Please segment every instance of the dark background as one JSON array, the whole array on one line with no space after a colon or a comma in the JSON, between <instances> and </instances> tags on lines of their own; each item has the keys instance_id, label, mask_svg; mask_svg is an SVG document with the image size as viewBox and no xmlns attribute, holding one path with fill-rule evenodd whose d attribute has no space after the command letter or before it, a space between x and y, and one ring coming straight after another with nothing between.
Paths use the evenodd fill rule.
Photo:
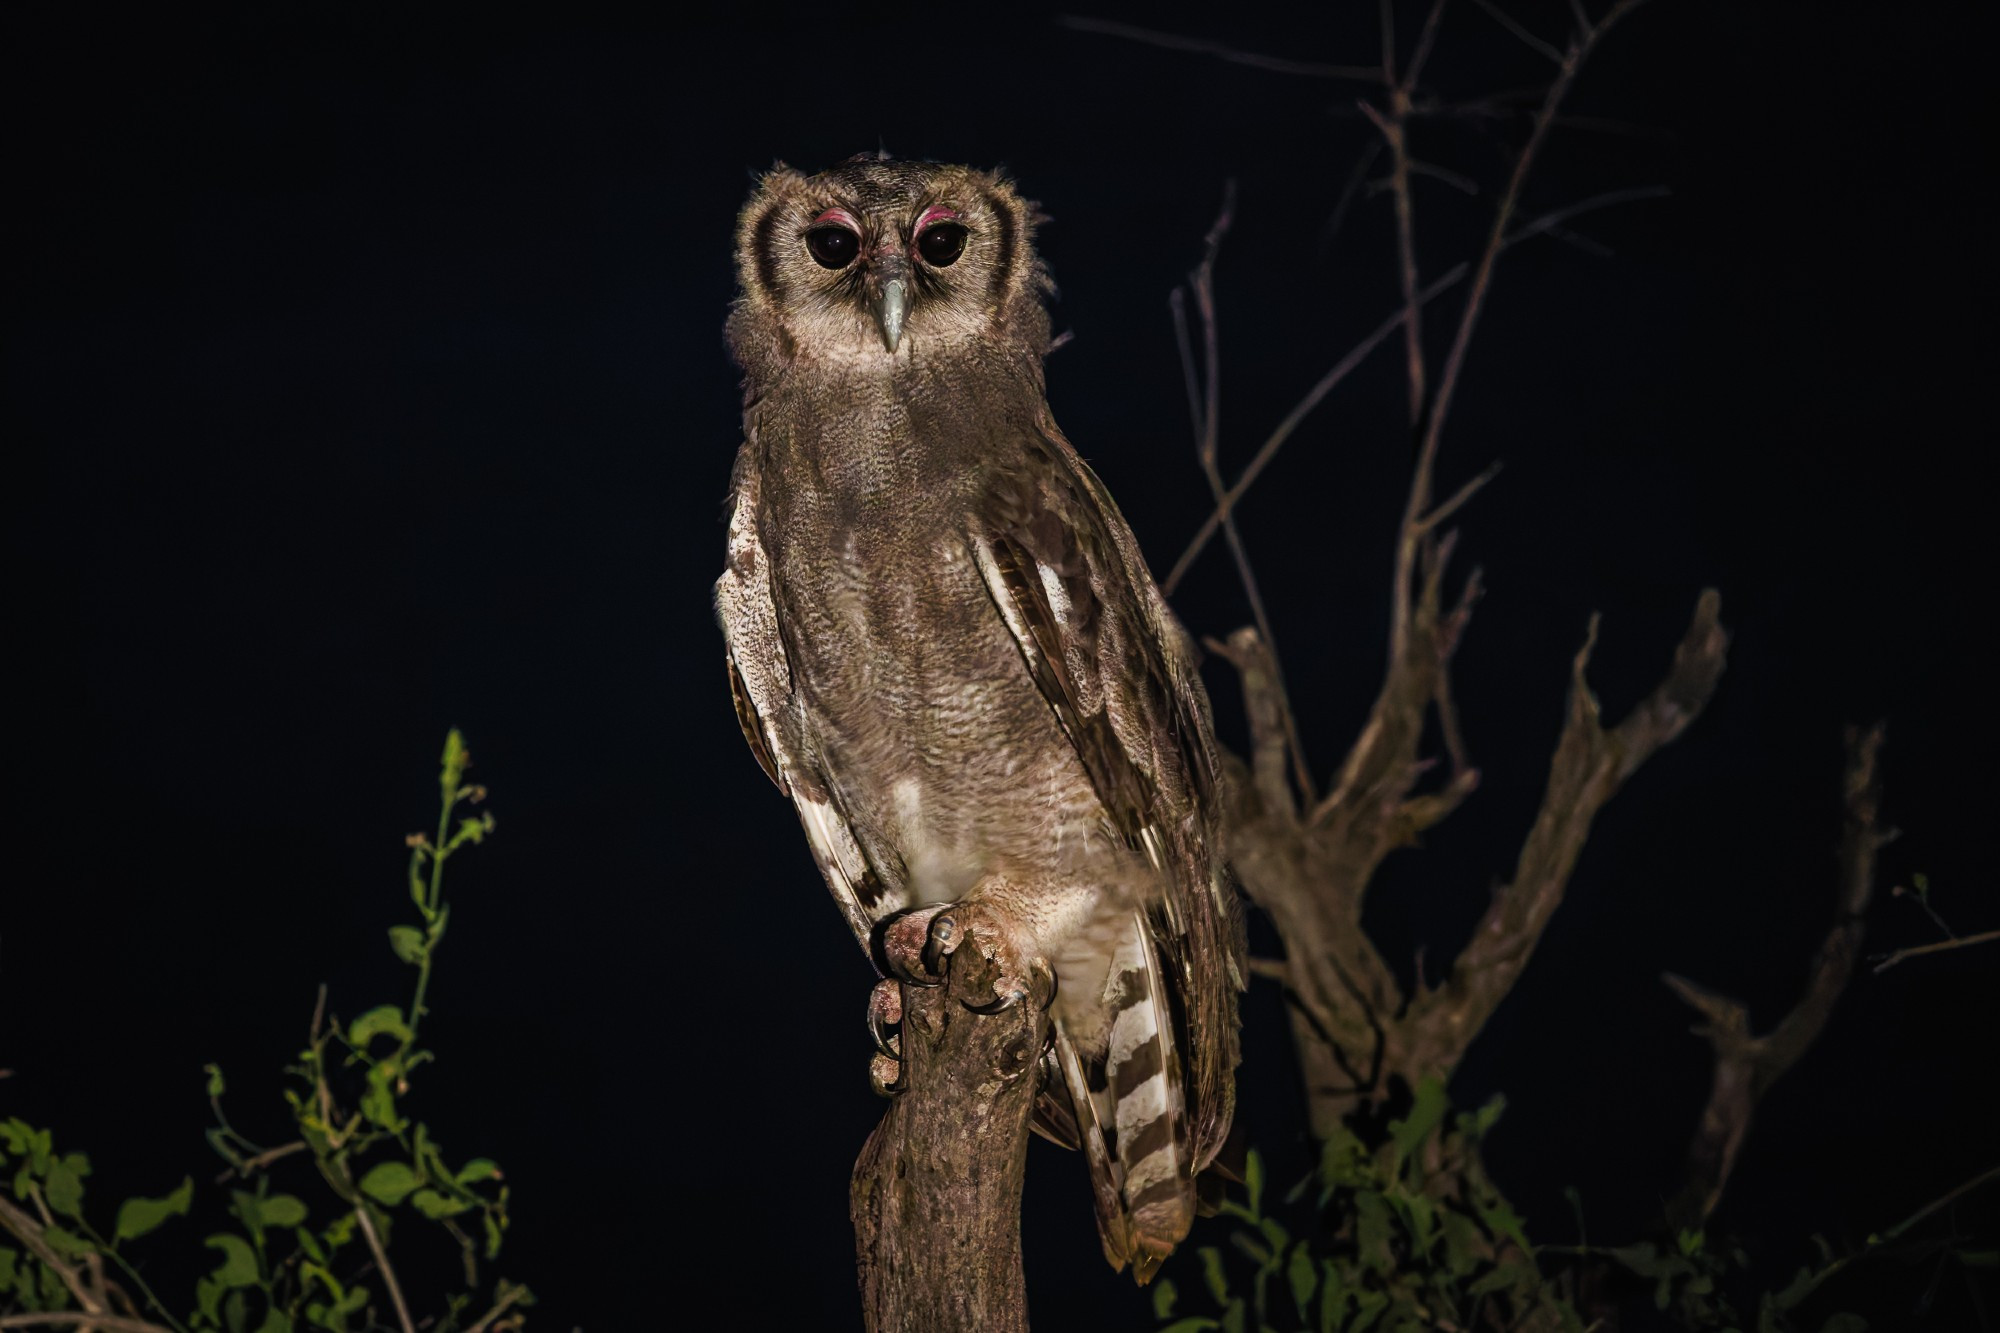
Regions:
<instances>
[{"instance_id":1,"label":"dark background","mask_svg":"<svg viewBox=\"0 0 2000 1333\"><path fill-rule=\"evenodd\" d=\"M1008 166L1053 218L1041 241L1062 288L1049 395L1164 571L1204 513L1166 307L1233 175L1240 213L1221 263L1226 465L1239 466L1312 378L1393 307L1385 196L1359 198L1337 235L1326 226L1367 129L1354 89L1061 29L1044 7L834 6L655 24L305 3L150 16L54 3L10 7L6 378L10 864L0 891L0 1104L95 1155L98 1204L208 1171L200 1066L223 1063L239 1127L279 1137L278 1067L299 1047L318 982L347 1014L405 994L382 931L405 916L401 835L430 822L443 729L466 729L501 833L459 865L429 1032L442 1056L414 1103L456 1158L489 1154L508 1169L519 1219L503 1266L544 1295L535 1327L660 1327L719 1290L750 1326L855 1327L845 1181L878 1108L864 1082L866 965L825 896L794 823L737 736L709 603L739 402L722 341L734 210L774 157L812 170L864 149ZM1443 451L1445 488L1499 457L1507 470L1465 515L1462 548L1490 583L1459 662L1459 696L1484 788L1420 853L1391 861L1373 919L1391 956L1442 959L1460 942L1530 821L1587 614L1606 613L1594 678L1614 717L1657 678L1702 585L1722 588L1732 664L1712 708L1606 811L1533 965L1461 1071L1458 1099L1509 1098L1491 1163L1541 1239L1575 1238L1562 1187L1581 1188L1594 1240L1636 1237L1658 1213L1707 1086L1707 1050L1657 976L1668 968L1745 998L1766 1025L1794 998L1830 909L1843 723L1889 718L1887 885L1923 871L1959 931L1997 924L1985 835L1992 804L1985 491L1975 484L1991 304L1984 38L1966 6L1659 3L1614 32L1574 93L1576 115L1633 124L1559 129L1524 204L1530 214L1624 185L1671 184L1675 195L1578 220L1612 258L1542 239L1505 260ZM1996 960L1975 949L1858 977L1820 1045L1766 1103L1722 1216L1782 1280L1816 1231L1855 1244L1993 1161ZM1394 350L1384 351L1309 420L1243 510L1322 781L1363 717L1382 663L1391 532L1407 468ZM1097 1257L1081 1160L1036 1144L1025 1237L1038 1328L1145 1327L1142 1302ZM1300 59L1368 63L1378 50L1371 5L1317 18L1236 6L1091 10ZM1249 996L1245 1114L1282 1180L1303 1167L1302 1116L1276 998ZM1426 81L1455 98L1538 84L1548 69L1472 5L1456 5ZM1518 116L1424 127L1416 151L1493 186L1523 133ZM1429 180L1417 192L1427 271L1469 254L1490 204ZM1224 634L1246 615L1218 546L1175 600L1196 633ZM1879 897L1870 950L1934 938L1915 905ZM1210 675L1225 739L1243 732L1232 681ZM1562 7L1518 12L1557 39Z\"/></svg>"}]
</instances>

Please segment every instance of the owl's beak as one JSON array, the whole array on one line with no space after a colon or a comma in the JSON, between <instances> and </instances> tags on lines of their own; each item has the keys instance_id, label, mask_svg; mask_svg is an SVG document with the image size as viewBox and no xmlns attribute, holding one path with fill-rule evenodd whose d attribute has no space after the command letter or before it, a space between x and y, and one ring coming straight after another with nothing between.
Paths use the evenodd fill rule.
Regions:
<instances>
[{"instance_id":1,"label":"owl's beak","mask_svg":"<svg viewBox=\"0 0 2000 1333\"><path fill-rule=\"evenodd\" d=\"M874 301L875 314L886 347L892 355L898 348L905 324L908 306L909 281L902 272L893 270L882 279Z\"/></svg>"}]
</instances>

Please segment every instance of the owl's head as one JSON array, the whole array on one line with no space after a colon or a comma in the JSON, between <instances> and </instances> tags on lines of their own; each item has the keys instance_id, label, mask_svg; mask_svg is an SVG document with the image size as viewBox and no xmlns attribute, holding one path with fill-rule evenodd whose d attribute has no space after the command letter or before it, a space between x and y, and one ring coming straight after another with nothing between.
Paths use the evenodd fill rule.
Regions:
<instances>
[{"instance_id":1,"label":"owl's head","mask_svg":"<svg viewBox=\"0 0 2000 1333\"><path fill-rule=\"evenodd\" d=\"M1048 345L1048 323L1042 300L1050 285L1032 247L1036 211L1002 175L964 167L863 156L811 177L781 165L761 179L738 221L736 253L740 293L728 325L732 351L752 377L802 358L870 362L889 368L895 361L957 347L1022 350L1039 362Z\"/></svg>"}]
</instances>

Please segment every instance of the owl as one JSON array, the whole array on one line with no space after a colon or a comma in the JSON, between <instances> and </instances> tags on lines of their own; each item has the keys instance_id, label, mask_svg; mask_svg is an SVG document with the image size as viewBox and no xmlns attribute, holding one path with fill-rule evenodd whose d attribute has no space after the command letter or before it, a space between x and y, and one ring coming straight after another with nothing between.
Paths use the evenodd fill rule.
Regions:
<instances>
[{"instance_id":1,"label":"owl","mask_svg":"<svg viewBox=\"0 0 2000 1333\"><path fill-rule=\"evenodd\" d=\"M1043 390L1052 285L1034 250L1036 211L1002 174L867 155L810 177L781 166L759 181L735 232L739 291L726 330L745 379L743 439L731 482L726 570L715 589L738 716L752 752L793 805L839 909L873 958L887 924L927 913L930 959L976 937L1000 954L995 1006L1018 1001L1036 970L1053 970L1052 1033L1034 1127L1087 1156L1107 1259L1145 1280L1187 1232L1196 1206L1195 1177L1216 1157L1231 1124L1243 955L1240 909L1220 855L1217 748L1191 642L1167 608L1113 499L1054 424Z\"/></svg>"}]
</instances>

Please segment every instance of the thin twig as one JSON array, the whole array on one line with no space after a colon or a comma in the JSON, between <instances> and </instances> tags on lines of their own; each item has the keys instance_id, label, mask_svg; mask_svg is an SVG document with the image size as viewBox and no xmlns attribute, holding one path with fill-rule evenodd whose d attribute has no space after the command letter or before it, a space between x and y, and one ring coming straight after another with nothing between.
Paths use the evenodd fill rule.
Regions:
<instances>
[{"instance_id":1,"label":"thin twig","mask_svg":"<svg viewBox=\"0 0 2000 1333\"><path fill-rule=\"evenodd\" d=\"M1619 0L1598 25L1581 30L1563 55L1557 76L1549 85L1497 207L1486 244L1476 265L1469 294L1431 402L1425 407L1417 459L1396 560L1392 614L1390 659L1397 662L1407 649L1411 612L1410 597L1416 550L1421 534L1415 525L1430 503L1431 482L1439 441L1499 255L1506 247L1509 227L1525 183L1556 112L1597 40L1641 0Z\"/></svg>"},{"instance_id":2,"label":"thin twig","mask_svg":"<svg viewBox=\"0 0 2000 1333\"><path fill-rule=\"evenodd\" d=\"M415 1333L415 1327L396 1275L365 1204L357 1204L354 1213L389 1295L403 1333Z\"/></svg>"},{"instance_id":3,"label":"thin twig","mask_svg":"<svg viewBox=\"0 0 2000 1333\"><path fill-rule=\"evenodd\" d=\"M526 1289L518 1286L509 1289L489 1310L467 1329L465 1333L484 1333L503 1312L519 1301Z\"/></svg>"},{"instance_id":4,"label":"thin twig","mask_svg":"<svg viewBox=\"0 0 2000 1333\"><path fill-rule=\"evenodd\" d=\"M1171 595L1195 560L1220 528L1221 520L1234 509L1281 448L1321 401L1404 323L1408 310L1397 310L1358 342L1305 394L1267 438L1213 512L1208 515L1163 582L1163 591ZM1465 278L1471 267L1462 262L1428 285L1419 295L1420 302L1427 304Z\"/></svg>"},{"instance_id":5,"label":"thin twig","mask_svg":"<svg viewBox=\"0 0 2000 1333\"><path fill-rule=\"evenodd\" d=\"M1361 191L1367 180L1367 173L1382 146L1379 141L1371 139L1354 164L1319 239L1315 255L1315 262L1323 258L1336 241L1353 200Z\"/></svg>"},{"instance_id":6,"label":"thin twig","mask_svg":"<svg viewBox=\"0 0 2000 1333\"><path fill-rule=\"evenodd\" d=\"M83 1327L111 1333L171 1333L166 1327L140 1319L87 1311L45 1311L33 1313L0 1316L0 1329L21 1329L67 1327Z\"/></svg>"},{"instance_id":7,"label":"thin twig","mask_svg":"<svg viewBox=\"0 0 2000 1333\"><path fill-rule=\"evenodd\" d=\"M1418 520L1418 531L1424 533L1431 532L1448 519L1501 471L1502 463L1496 460L1480 473L1460 487L1452 496Z\"/></svg>"},{"instance_id":8,"label":"thin twig","mask_svg":"<svg viewBox=\"0 0 2000 1333\"><path fill-rule=\"evenodd\" d=\"M1220 528L1221 518L1235 507L1296 429L1321 401L1377 348L1403 326L1409 312L1405 309L1396 311L1352 347L1298 402L1256 452L1248 466L1226 493L1221 504L1206 517L1161 584L1164 592L1171 595ZM1667 194L1667 188L1658 186L1606 192L1533 219L1502 240L1501 252L1537 235L1552 233L1559 221L1615 203ZM1426 305L1462 281L1471 270L1471 263L1461 262L1418 292L1419 303ZM1371 151L1379 151L1379 142L1371 143Z\"/></svg>"},{"instance_id":9,"label":"thin twig","mask_svg":"<svg viewBox=\"0 0 2000 1333\"><path fill-rule=\"evenodd\" d=\"M1553 231L1563 223L1579 215L1619 203L1669 196L1672 192L1669 186L1653 185L1608 191L1538 216L1507 237L1503 246L1510 247L1541 233Z\"/></svg>"},{"instance_id":10,"label":"thin twig","mask_svg":"<svg viewBox=\"0 0 2000 1333\"><path fill-rule=\"evenodd\" d=\"M1166 49L1207 55L1223 61L1278 73L1317 78L1372 82L1380 78L1379 72L1371 67L1338 65L1294 60L1235 49L1213 41L1129 24L1077 15L1060 15L1056 20L1059 25L1073 30L1116 37Z\"/></svg>"},{"instance_id":11,"label":"thin twig","mask_svg":"<svg viewBox=\"0 0 2000 1333\"><path fill-rule=\"evenodd\" d=\"M1200 405L1196 425L1198 458L1220 510L1227 492L1219 470L1219 330L1213 291L1213 268L1222 242L1233 220L1235 193L1233 180L1227 187L1221 210L1205 241L1204 256L1190 280L1202 324L1203 368L1198 387L1181 300L1172 301L1191 410ZM1256 625L1268 646L1276 643L1253 568L1232 512L1222 514L1223 531ZM1314 800L1310 771L1292 707L1280 671L1274 679L1294 775L1305 803ZM1277 662L1274 646L1272 650L1274 670Z\"/></svg>"},{"instance_id":12,"label":"thin twig","mask_svg":"<svg viewBox=\"0 0 2000 1333\"><path fill-rule=\"evenodd\" d=\"M104 1302L88 1288L72 1265L64 1261L48 1243L39 1224L29 1215L4 1198L0 1198L0 1227L15 1236L37 1260L55 1272L86 1313L100 1314L104 1309Z\"/></svg>"},{"instance_id":13,"label":"thin twig","mask_svg":"<svg viewBox=\"0 0 2000 1333\"><path fill-rule=\"evenodd\" d=\"M1954 938L1930 944L1899 949L1889 954L1873 967L1873 972L1879 974L1907 959L2000 940L2000 928L1974 935Z\"/></svg>"},{"instance_id":14,"label":"thin twig","mask_svg":"<svg viewBox=\"0 0 2000 1333\"><path fill-rule=\"evenodd\" d=\"M1560 65L1565 59L1564 53L1531 32L1489 0L1474 0L1475 4L1497 23L1531 49Z\"/></svg>"},{"instance_id":15,"label":"thin twig","mask_svg":"<svg viewBox=\"0 0 2000 1333\"><path fill-rule=\"evenodd\" d=\"M307 1149L308 1145L302 1140L296 1140L261 1152L224 1171L215 1178L215 1183L222 1184L240 1174L246 1178L252 1173L287 1157Z\"/></svg>"}]
</instances>

